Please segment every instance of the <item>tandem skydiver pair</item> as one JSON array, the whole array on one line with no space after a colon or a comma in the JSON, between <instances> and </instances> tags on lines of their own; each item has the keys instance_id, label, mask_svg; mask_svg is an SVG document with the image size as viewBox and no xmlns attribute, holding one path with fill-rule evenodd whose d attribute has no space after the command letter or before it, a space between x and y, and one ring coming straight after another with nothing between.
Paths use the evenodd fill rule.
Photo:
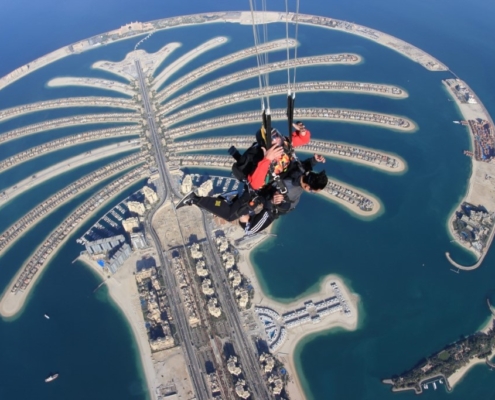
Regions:
<instances>
[{"instance_id":1,"label":"tandem skydiver pair","mask_svg":"<svg viewBox=\"0 0 495 400\"><path fill-rule=\"evenodd\" d=\"M241 155L233 146L229 152L236 160L232 168L233 175L244 184L243 190L234 196L222 195L216 197L208 196L202 197L190 192L176 205L176 209L189 205L194 205L228 221L233 221L238 219L247 236L260 232L265 229L277 218L294 210L298 203L303 192L318 192L326 187L328 179L324 170L318 173L313 171L313 167L319 162L325 162L324 157L316 154L307 160L299 161L294 152L295 148L309 143L311 135L302 122L298 121L293 125L295 129L290 138L284 136L276 129L271 129L271 138L264 141L262 129L256 133L256 142Z\"/></svg>"}]
</instances>

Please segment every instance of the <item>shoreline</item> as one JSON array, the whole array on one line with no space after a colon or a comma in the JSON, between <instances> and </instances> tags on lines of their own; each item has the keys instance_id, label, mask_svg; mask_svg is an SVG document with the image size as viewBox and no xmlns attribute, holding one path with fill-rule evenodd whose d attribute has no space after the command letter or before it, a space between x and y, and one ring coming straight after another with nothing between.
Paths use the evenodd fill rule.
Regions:
<instances>
[{"instance_id":1,"label":"shoreline","mask_svg":"<svg viewBox=\"0 0 495 400\"><path fill-rule=\"evenodd\" d=\"M11 320L20 316L40 279L53 257L58 254L61 248L69 239L73 237L75 230L74 230L59 242L57 246L46 258L43 264L39 267L38 271L32 278L31 282L24 291L13 295L10 291L12 286L17 280L19 276L23 271L25 266L32 254L34 254L44 245L44 241L34 249L27 261L23 263L12 279L9 282L0 296L0 316L4 319ZM130 186L126 185L117 193L101 203L96 207L85 217L78 222L79 226L85 223L103 208L107 206L125 190ZM54 228L47 236L47 237L53 232L58 228ZM137 183L132 181L131 185Z\"/></svg>"},{"instance_id":2,"label":"shoreline","mask_svg":"<svg viewBox=\"0 0 495 400\"><path fill-rule=\"evenodd\" d=\"M250 280L255 292L252 304L270 307L281 313L297 306L301 306L304 301L310 298L314 301L327 297L333 293L329 286L329 281L336 281L343 293L353 313L351 317L346 317L339 313L327 317L319 324L305 325L290 329L284 344L272 353L282 361L289 374L290 380L287 385L287 390L290 394L290 398L294 400L306 400L307 396L303 386L304 376L298 366L296 358L296 350L299 344L305 344L304 340L339 327L351 331L358 329L359 323L358 306L359 296L351 292L345 283L343 278L335 274L327 274L305 292L295 298L285 300L274 298L263 291L257 271L251 259L252 251L266 240L266 236L248 249L238 249L240 257L238 268L243 275ZM272 226L267 229L267 234L272 232Z\"/></svg>"},{"instance_id":3,"label":"shoreline","mask_svg":"<svg viewBox=\"0 0 495 400\"><path fill-rule=\"evenodd\" d=\"M121 41L135 38L159 31L193 25L199 22L194 20L203 16L218 16L218 20L205 19L201 21L202 24L219 23L228 23L247 24L245 20L247 11L234 12L224 11L222 12L214 12L206 14L190 14L186 16L180 16L160 19L148 22L154 26L150 29L143 29L139 31L133 31L133 35L117 38L93 45L90 45L87 38L60 48L44 55L26 64L19 67L8 74L0 78L0 90L33 72L61 59L74 54L78 54L100 47L96 45L106 45L115 43ZM322 17L314 15L300 14L303 18L324 18L330 21L336 21L380 33L380 34L386 37L379 41L380 37L376 38L366 36L364 31L360 32L347 29L333 27L299 19L298 23L321 28L334 30L359 36L395 51L414 61L420 63L424 68L435 71L426 67L417 58L391 45L393 40L400 44L404 45L408 48L412 48L418 51L421 57L431 58L431 62L436 63L447 70L446 66L434 57L413 45L400 39L380 31L369 28L362 25L351 24L345 21L333 19L329 17ZM275 19L271 22L277 22L279 16L284 16L283 13L275 12L265 14L268 23L270 18ZM102 36L116 34L120 29L111 30L96 36ZM168 25L162 26L168 22L175 23L169 27ZM229 13L236 13L237 15L229 15ZM75 46L78 50L73 50ZM282 24L283 20L278 21ZM248 21L251 24L249 16ZM189 22L190 19L195 22ZM384 42L383 39L388 41Z\"/></svg>"},{"instance_id":4,"label":"shoreline","mask_svg":"<svg viewBox=\"0 0 495 400\"><path fill-rule=\"evenodd\" d=\"M469 245L464 243L458 239L452 226L452 222L456 217L455 213L459 208L462 203L467 202L477 205L481 204L487 208L488 212L495 211L495 203L494 198L495 190L486 185L486 176L493 174L495 177L495 165L492 163L483 162L471 157L471 171L466 192L462 199L454 209L447 220L448 235L452 237L460 247L472 253L478 258L474 264L467 266L462 265L453 260L448 250L445 255L450 264L461 270L468 271L475 270L483 263L484 259L490 248L495 236L495 227L492 228L484 249L483 253L479 254ZM465 103L461 103L458 98L453 92L447 80L442 80L442 85L456 105L458 111L465 120L472 120L477 118L481 118L489 121L493 129L493 120L481 101L472 89L463 81L458 78L454 80L465 86L473 96L477 103L473 104ZM469 136L470 150L474 151L475 145L475 141L473 133L470 126L466 126Z\"/></svg>"},{"instance_id":5,"label":"shoreline","mask_svg":"<svg viewBox=\"0 0 495 400\"><path fill-rule=\"evenodd\" d=\"M461 382L462 380L472 367L484 363L486 363L486 359L473 358L469 361L467 365L463 366L448 378L447 379L452 389L454 389L455 385ZM479 330L476 332L481 332L485 333L493 327L494 318L492 314L486 324ZM493 358L493 355L490 357Z\"/></svg>"},{"instance_id":6,"label":"shoreline","mask_svg":"<svg viewBox=\"0 0 495 400\"><path fill-rule=\"evenodd\" d=\"M58 78L53 78L46 83L46 86L50 88L54 88L72 86L88 87L97 89L110 91L114 92L118 92L132 98L136 95L136 92L131 88L130 84L125 84L120 82L103 79L75 77L56 77ZM97 84L102 81L112 85L109 87Z\"/></svg>"},{"instance_id":7,"label":"shoreline","mask_svg":"<svg viewBox=\"0 0 495 400\"><path fill-rule=\"evenodd\" d=\"M109 297L126 321L130 328L139 353L139 358L143 375L145 379L151 399L156 399L155 388L156 374L151 351L148 341L138 329L138 326L144 326L144 317L140 322L139 315L133 311L132 297L138 296L136 283L134 282L134 291L129 297L129 285L124 289L121 284L117 279L118 272L108 278L101 267L99 267L86 255L81 254L77 259L79 261L102 280L101 284L107 287Z\"/></svg>"}]
</instances>

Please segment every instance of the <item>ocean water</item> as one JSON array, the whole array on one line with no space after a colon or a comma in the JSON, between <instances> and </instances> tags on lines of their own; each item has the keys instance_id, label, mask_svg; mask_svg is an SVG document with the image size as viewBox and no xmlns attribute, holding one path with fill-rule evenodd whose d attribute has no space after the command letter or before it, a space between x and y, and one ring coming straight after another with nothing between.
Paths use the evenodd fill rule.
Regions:
<instances>
[{"instance_id":1,"label":"ocean water","mask_svg":"<svg viewBox=\"0 0 495 400\"><path fill-rule=\"evenodd\" d=\"M338 273L360 297L361 319L357 332L332 331L308 337L297 349L296 359L307 394L313 399L384 399L394 397L413 398L413 393L392 394L379 380L413 367L419 360L460 337L476 331L488 317L486 298L495 299L494 256L491 250L483 266L474 272L453 274L443 252L450 251L459 262L472 263L474 257L451 243L446 228L448 216L466 192L471 162L461 152L470 146L466 129L450 122L461 117L439 81L450 73L432 73L400 55L364 39L311 27L300 27L300 56L344 51L362 54L365 62L357 66L298 69L298 81L314 79L343 79L395 84L407 90L411 97L402 101L372 96L326 93L297 95L297 106L343 107L378 111L407 116L420 126L413 135L347 123L310 122L314 137L350 143L396 153L407 161L409 170L403 175L386 174L351 163L327 160L325 168L330 176L374 194L383 202L385 214L371 221L359 220L332 202L306 194L297 211L276 222L276 236L252 254L265 292L285 301L316 289L319 281L328 273ZM22 314L13 321L0 321L0 399L147 399L137 350L126 321L110 301L104 289L92 294L99 280L80 264L70 264L82 248L72 241L63 246L44 273ZM444 62L474 89L492 115L495 111L494 47L486 38L495 37L495 28L489 18L495 11L495 4L487 0L475 0L466 5L462 0L417 1L355 0L344 2L301 4L301 12L333 16L373 27L415 44ZM142 6L126 0L59 4L54 0L38 2L4 0L0 5L0 33L12 39L0 42L1 55L0 76L58 47L117 27L133 20L143 21L194 12L232 9L232 4L223 0L210 4L193 0L186 6L175 0L166 3L150 0ZM115 76L89 68L95 60L121 60L139 39L132 39L61 60L0 91L0 108L64 96L104 95L123 96L112 92L81 88L45 88L46 81L57 76L92 76L120 80ZM229 43L211 52L212 58L252 45L249 28L236 25L214 25L164 31L154 35L141 47L152 53L168 42L179 41L185 44L172 55L171 61L213 36L229 35ZM61 208L27 234L0 259L0 282L3 289L27 255L35 249L43 235L93 193L85 193ZM97 162L80 168L32 190L0 209L5 227L33 206L33 199L51 195L71 181L104 164ZM429 390L426 398L473 399L495 399L495 382L490 372L483 365L472 370L453 393ZM67 109L0 123L0 132L47 118L108 110ZM0 146L1 159L33 145L22 139ZM250 134L256 129L255 123L198 135ZM206 117L254 109L260 104L254 101L214 111ZM203 97L203 101L228 92L257 86L252 79ZM204 78L203 82L251 65L247 61L225 68ZM40 143L76 132L67 129L34 136ZM61 378L49 386L42 381L50 371L60 371ZM183 74L210 60L210 54L183 68ZM27 163L15 173L28 177L35 165ZM274 98L272 108L283 107L283 97ZM74 235L74 239L96 221L96 216ZM15 179L8 172L0 175L0 183ZM61 155L56 161L78 153L76 148ZM283 82L284 74L276 74L271 82ZM275 27L270 30L274 37L284 30ZM46 311L53 317L49 322L42 317ZM247 2L235 8L248 9Z\"/></svg>"}]
</instances>

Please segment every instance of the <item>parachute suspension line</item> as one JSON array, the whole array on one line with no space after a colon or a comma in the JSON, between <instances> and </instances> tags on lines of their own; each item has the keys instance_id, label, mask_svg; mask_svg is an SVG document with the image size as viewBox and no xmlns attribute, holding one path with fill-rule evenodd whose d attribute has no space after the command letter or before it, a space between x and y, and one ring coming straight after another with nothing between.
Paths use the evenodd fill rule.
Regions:
<instances>
[{"instance_id":1,"label":"parachute suspension line","mask_svg":"<svg viewBox=\"0 0 495 400\"><path fill-rule=\"evenodd\" d=\"M268 26L265 20L265 14L267 11L266 0L262 0L262 22L263 42L265 45L268 41ZM269 111L270 108L269 84L269 74L267 70L263 75L264 84L265 92L265 96L267 103L267 107ZM264 52L261 57L264 61L263 65L267 65L269 61L268 60L268 52Z\"/></svg>"},{"instance_id":2,"label":"parachute suspension line","mask_svg":"<svg viewBox=\"0 0 495 400\"><path fill-rule=\"evenodd\" d=\"M258 81L260 89L260 93L261 109L264 110L265 108L265 103L263 95L263 83L261 77L261 66L262 62L258 48L258 43L259 41L258 36L258 32L256 28L256 24L254 22L254 11L253 0L249 0L249 4L251 9L251 18L253 22L252 27L253 25L253 30L254 48L256 52L256 60L258 67Z\"/></svg>"},{"instance_id":3,"label":"parachute suspension line","mask_svg":"<svg viewBox=\"0 0 495 400\"><path fill-rule=\"evenodd\" d=\"M296 84L296 71L297 51L298 29L299 1L300 0L296 0L296 11L294 15L295 23L295 42L293 66L293 81L291 86L290 69L291 71L290 55L289 32L289 13L288 0L285 0L286 12L286 38L287 60L288 91L287 100L287 111L286 113L288 121L288 136L290 145L292 145L292 133L294 116L295 100L296 92L295 94Z\"/></svg>"},{"instance_id":4,"label":"parachute suspension line","mask_svg":"<svg viewBox=\"0 0 495 400\"><path fill-rule=\"evenodd\" d=\"M287 75L288 83L287 81L289 95L290 95L291 89L290 68L290 56L289 35L289 17L288 0L285 0L286 13L285 17L286 27L286 43L287 63Z\"/></svg>"},{"instance_id":5,"label":"parachute suspension line","mask_svg":"<svg viewBox=\"0 0 495 400\"><path fill-rule=\"evenodd\" d=\"M287 88L288 92L287 97L287 107L286 112L288 124L288 139L291 148L292 146L292 130L294 110L295 91L292 90L291 85L290 71L291 67L290 60L289 30L289 13L288 0L285 0L286 12L286 41L287 63Z\"/></svg>"},{"instance_id":6,"label":"parachute suspension line","mask_svg":"<svg viewBox=\"0 0 495 400\"><path fill-rule=\"evenodd\" d=\"M269 100L269 96L266 96L267 104L267 108L265 108L265 100L266 90L264 90L268 84L267 74L262 74L262 68L268 61L266 53L265 56L261 55L258 49L259 39L260 34L255 20L256 2L253 6L253 0L249 0L251 13L253 34L258 68L258 78L260 90L260 95L262 114L262 126L261 130L262 138L267 149L271 146L271 140L267 140L271 133L271 116ZM264 13L266 10L266 4L264 0L262 2L262 14L264 29L266 24L264 22ZM263 32L265 42L267 37L267 30L265 28Z\"/></svg>"},{"instance_id":7,"label":"parachute suspension line","mask_svg":"<svg viewBox=\"0 0 495 400\"><path fill-rule=\"evenodd\" d=\"M296 0L296 4L295 23L295 36L294 40L296 41L296 45L294 49L294 64L293 69L294 67L293 80L293 87L295 91L296 80L297 60L297 53L298 45L297 47L298 33L298 24L299 8L299 4L300 6L299 0Z\"/></svg>"}]
</instances>

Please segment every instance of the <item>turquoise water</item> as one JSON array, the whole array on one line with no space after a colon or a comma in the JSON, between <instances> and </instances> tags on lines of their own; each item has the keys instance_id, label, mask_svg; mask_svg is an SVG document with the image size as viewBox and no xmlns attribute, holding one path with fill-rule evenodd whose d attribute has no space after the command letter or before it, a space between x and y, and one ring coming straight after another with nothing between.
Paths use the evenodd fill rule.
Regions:
<instances>
[{"instance_id":1,"label":"turquoise water","mask_svg":"<svg viewBox=\"0 0 495 400\"><path fill-rule=\"evenodd\" d=\"M486 296L495 299L493 250L481 268L471 273L452 274L443 252L450 251L459 262L473 263L473 256L451 244L446 229L447 218L463 196L470 171L470 160L461 153L470 146L466 130L450 122L461 117L439 81L450 74L430 72L396 53L364 39L311 27L300 27L300 56L344 51L355 52L364 57L362 65L298 69L298 81L318 79L344 79L396 84L409 91L410 98L398 101L381 97L330 93L298 94L296 105L357 108L407 116L421 128L414 135L344 123L310 122L315 138L340 141L396 153L407 161L409 170L400 177L342 161L328 160L325 168L330 176L379 196L386 213L369 222L358 219L331 202L306 194L297 211L276 223L277 239L267 242L253 254L264 290L277 299L290 299L306 292L328 273L339 273L360 297L363 317L356 332L333 331L311 337L298 347L296 357L307 393L314 399L384 399L394 397L412 398L413 393L393 394L379 380L413 367L419 360L461 336L474 332L487 318ZM34 289L27 307L14 322L0 321L0 372L0 399L139 399L147 397L135 343L124 319L109 300L105 289L92 293L99 280L78 263L70 264L82 248L72 241L61 248ZM495 28L489 20L495 5L483 0L471 1L469 10L461 0L436 2L404 0L399 7L391 0L375 0L372 6L362 0L354 0L340 4L305 4L304 12L329 15L375 27L415 44L439 58L470 84L493 114L495 107L493 66L495 55L485 38L495 36ZM92 0L80 5L67 5L52 14L51 25L69 33L60 36L38 29L39 43L26 52L13 52L14 46L23 44L24 36L19 34L16 44L2 43L0 48L6 56L0 67L1 75L64 44L114 28L132 20L149 20L161 17L156 11L166 12L162 3L152 0L149 7L137 7L126 0L118 4L119 13L94 18L91 27L84 20L96 3ZM99 59L120 60L134 47L134 39L65 59L31 74L0 92L0 108L46 99L86 95L125 96L107 91L84 88L45 88L46 81L58 76L92 76L123 81L112 75L89 67ZM214 58L253 44L249 28L231 24L160 31L144 43L143 48L151 52L174 40L185 44L168 59L173 60L213 36L228 34L230 42L193 62L180 72L185 73ZM2 289L43 236L92 193L87 193L68 203L29 232L0 259L0 281ZM103 161L92 163L38 186L0 209L3 230L37 202L102 165ZM495 382L486 367L475 367L448 399L495 399ZM1 159L46 140L107 126L68 128L0 145ZM40 120L81 113L110 112L101 108L58 110L1 123L0 132ZM29 163L0 175L0 186L32 173L37 163ZM187 11L174 0L178 14L209 9L230 9L232 4L222 1L207 5L196 1ZM248 134L256 130L256 123L193 136ZM252 101L215 111L205 117L256 109L260 102ZM206 95L200 101L258 85L255 79ZM252 65L252 59L227 67L198 81L203 82ZM38 161L50 165L84 150L84 145ZM0 28L15 32L15 25L0 11ZM62 377L51 385L42 383L49 371L60 371ZM15 16L25 0L3 6ZM97 3L101 12L117 5L109 0ZM443 390L425 392L427 398L448 396ZM97 220L96 216L73 235L74 239ZM283 96L273 99L272 108L284 107ZM62 13L77 15L71 27ZM271 83L285 82L282 72L271 79ZM47 0L42 4L50 11L55 0ZM37 26L34 22L28 30L32 39ZM49 322L42 317L44 312L52 316ZM273 37L284 30L275 27Z\"/></svg>"}]
</instances>

